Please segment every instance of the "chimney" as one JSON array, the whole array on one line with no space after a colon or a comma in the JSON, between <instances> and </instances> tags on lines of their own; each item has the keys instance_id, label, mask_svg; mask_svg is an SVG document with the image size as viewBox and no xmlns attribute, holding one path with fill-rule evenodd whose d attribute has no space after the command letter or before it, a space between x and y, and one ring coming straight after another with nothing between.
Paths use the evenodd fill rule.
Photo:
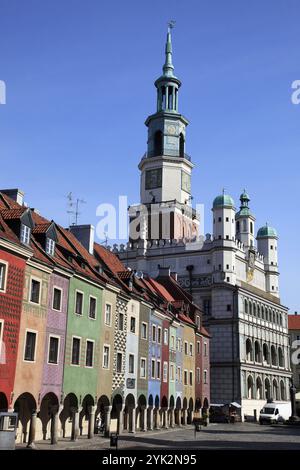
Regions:
<instances>
[{"instance_id":1,"label":"chimney","mask_svg":"<svg viewBox=\"0 0 300 470\"><path fill-rule=\"evenodd\" d=\"M0 190L0 192L4 193L5 194L12 199L18 203L18 204L23 205L24 201L24 192L21 190L17 188L13 189L4 189Z\"/></svg>"},{"instance_id":2,"label":"chimney","mask_svg":"<svg viewBox=\"0 0 300 470\"><path fill-rule=\"evenodd\" d=\"M178 276L177 272L171 272L171 274L170 274L172 278L176 281L178 280Z\"/></svg>"},{"instance_id":3,"label":"chimney","mask_svg":"<svg viewBox=\"0 0 300 470\"><path fill-rule=\"evenodd\" d=\"M170 267L162 267L159 265L158 264L159 276L160 277L170 277Z\"/></svg>"},{"instance_id":4,"label":"chimney","mask_svg":"<svg viewBox=\"0 0 300 470\"><path fill-rule=\"evenodd\" d=\"M298 313L299 312L295 311L295 315L298 315Z\"/></svg>"},{"instance_id":5,"label":"chimney","mask_svg":"<svg viewBox=\"0 0 300 470\"><path fill-rule=\"evenodd\" d=\"M93 225L73 225L69 227L70 232L77 238L77 239L86 249L89 253L93 255L94 247L94 233L95 229Z\"/></svg>"}]
</instances>

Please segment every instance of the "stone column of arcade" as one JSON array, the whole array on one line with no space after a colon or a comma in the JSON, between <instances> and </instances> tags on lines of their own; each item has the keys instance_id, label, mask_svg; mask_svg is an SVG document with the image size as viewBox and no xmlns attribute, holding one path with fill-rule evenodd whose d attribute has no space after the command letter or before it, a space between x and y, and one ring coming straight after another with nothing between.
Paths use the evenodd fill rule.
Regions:
<instances>
[{"instance_id":1,"label":"stone column of arcade","mask_svg":"<svg viewBox=\"0 0 300 470\"><path fill-rule=\"evenodd\" d=\"M105 416L105 437L107 437L109 436L109 432L110 424L111 414L112 406L107 406L104 408Z\"/></svg>"},{"instance_id":2,"label":"stone column of arcade","mask_svg":"<svg viewBox=\"0 0 300 470\"><path fill-rule=\"evenodd\" d=\"M51 445L54 445L58 443L58 435L59 415L59 406L53 406L51 412Z\"/></svg>"},{"instance_id":3,"label":"stone column of arcade","mask_svg":"<svg viewBox=\"0 0 300 470\"><path fill-rule=\"evenodd\" d=\"M89 409L89 414L88 431L88 439L92 439L94 437L95 419L96 406L90 406Z\"/></svg>"},{"instance_id":4,"label":"stone column of arcade","mask_svg":"<svg viewBox=\"0 0 300 470\"><path fill-rule=\"evenodd\" d=\"M125 404L122 404L120 411L119 418L119 427L118 431L119 435L124 432L124 414Z\"/></svg>"},{"instance_id":5,"label":"stone column of arcade","mask_svg":"<svg viewBox=\"0 0 300 470\"><path fill-rule=\"evenodd\" d=\"M188 410L184 409L182 411L182 419L183 417L182 425L185 426L187 425L187 411Z\"/></svg>"},{"instance_id":6,"label":"stone column of arcade","mask_svg":"<svg viewBox=\"0 0 300 470\"><path fill-rule=\"evenodd\" d=\"M153 429L153 406L149 406L148 408L149 412L149 426L148 428L151 432Z\"/></svg>"},{"instance_id":7,"label":"stone column of arcade","mask_svg":"<svg viewBox=\"0 0 300 470\"><path fill-rule=\"evenodd\" d=\"M171 408L170 411L170 427L173 428L175 427L175 412L174 408Z\"/></svg>"},{"instance_id":8,"label":"stone column of arcade","mask_svg":"<svg viewBox=\"0 0 300 470\"><path fill-rule=\"evenodd\" d=\"M35 448L35 442L34 444L36 431L37 414L37 410L33 410L30 421L29 436L28 441L27 448Z\"/></svg>"},{"instance_id":9,"label":"stone column of arcade","mask_svg":"<svg viewBox=\"0 0 300 470\"><path fill-rule=\"evenodd\" d=\"M164 408L162 411L162 428L167 429L168 429L168 409Z\"/></svg>"},{"instance_id":10,"label":"stone column of arcade","mask_svg":"<svg viewBox=\"0 0 300 470\"><path fill-rule=\"evenodd\" d=\"M71 409L72 413L72 428L71 437L71 441L75 441L78 439L79 435L79 418L80 410L77 408L73 408Z\"/></svg>"},{"instance_id":11,"label":"stone column of arcade","mask_svg":"<svg viewBox=\"0 0 300 470\"><path fill-rule=\"evenodd\" d=\"M146 432L147 430L147 409L146 405L143 409L142 407L140 414L141 412L140 422L142 421L140 428L141 431Z\"/></svg>"}]
</instances>

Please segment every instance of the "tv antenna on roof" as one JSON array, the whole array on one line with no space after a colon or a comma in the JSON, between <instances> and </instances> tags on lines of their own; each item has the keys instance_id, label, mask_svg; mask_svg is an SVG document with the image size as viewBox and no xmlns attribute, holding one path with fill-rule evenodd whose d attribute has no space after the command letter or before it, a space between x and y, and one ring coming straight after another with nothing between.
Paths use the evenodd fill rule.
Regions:
<instances>
[{"instance_id":1,"label":"tv antenna on roof","mask_svg":"<svg viewBox=\"0 0 300 470\"><path fill-rule=\"evenodd\" d=\"M86 202L85 200L77 198L75 200L71 191L67 196L69 209L67 212L71 218L72 215L74 219L72 223L69 223L69 225L77 225L78 223L78 219L81 212L79 212L79 204L85 204Z\"/></svg>"}]
</instances>

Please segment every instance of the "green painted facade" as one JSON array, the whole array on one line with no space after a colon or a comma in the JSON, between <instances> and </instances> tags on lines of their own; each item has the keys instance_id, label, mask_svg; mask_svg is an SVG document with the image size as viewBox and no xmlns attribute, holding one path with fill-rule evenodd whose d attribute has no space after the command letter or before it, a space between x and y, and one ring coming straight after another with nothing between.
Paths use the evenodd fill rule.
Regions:
<instances>
[{"instance_id":1,"label":"green painted facade","mask_svg":"<svg viewBox=\"0 0 300 470\"><path fill-rule=\"evenodd\" d=\"M70 280L68 307L67 333L66 344L65 365L63 387L64 398L69 393L75 393L80 403L80 396L82 401L87 394L92 394L93 398L97 395L97 382L100 358L100 341L101 329L103 289L93 284L75 277ZM79 365L72 365L72 340L73 336L81 338L80 360ZM92 367L86 367L86 340L94 340L94 358ZM82 292L84 296L83 303L82 315L75 314L75 305L76 291ZM89 318L89 306L90 296L97 298L96 319Z\"/></svg>"}]
</instances>

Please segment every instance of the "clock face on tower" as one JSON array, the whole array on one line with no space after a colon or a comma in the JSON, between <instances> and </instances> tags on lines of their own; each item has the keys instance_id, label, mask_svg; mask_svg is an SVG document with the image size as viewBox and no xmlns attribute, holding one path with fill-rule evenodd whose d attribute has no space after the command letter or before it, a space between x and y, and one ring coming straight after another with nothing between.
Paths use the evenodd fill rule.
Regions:
<instances>
[{"instance_id":1,"label":"clock face on tower","mask_svg":"<svg viewBox=\"0 0 300 470\"><path fill-rule=\"evenodd\" d=\"M167 128L168 133L172 135L174 135L176 131L176 129L174 125L169 125Z\"/></svg>"}]
</instances>

